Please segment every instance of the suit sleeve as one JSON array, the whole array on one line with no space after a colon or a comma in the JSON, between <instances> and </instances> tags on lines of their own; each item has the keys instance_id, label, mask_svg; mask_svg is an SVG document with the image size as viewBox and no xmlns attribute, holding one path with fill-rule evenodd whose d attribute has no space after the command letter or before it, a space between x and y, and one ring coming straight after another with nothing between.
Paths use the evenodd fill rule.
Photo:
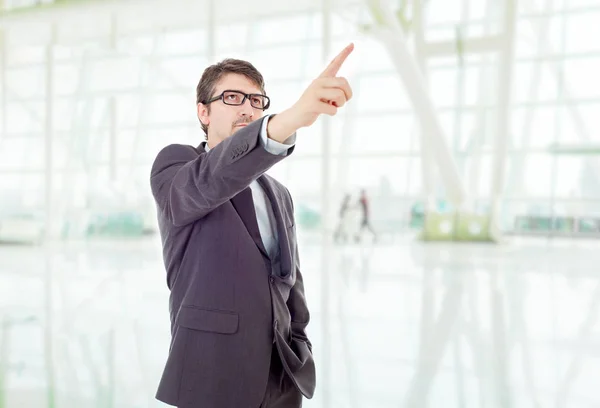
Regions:
<instances>
[{"instance_id":1,"label":"suit sleeve","mask_svg":"<svg viewBox=\"0 0 600 408\"><path fill-rule=\"evenodd\" d=\"M262 146L269 152L272 154L279 155L288 156L290 147L294 146L296 141L296 133L287 138L283 143L276 142L276 141L268 138L267 127L269 119L276 115L268 115L263 122L261 129L259 141Z\"/></svg>"},{"instance_id":2,"label":"suit sleeve","mask_svg":"<svg viewBox=\"0 0 600 408\"><path fill-rule=\"evenodd\" d=\"M312 353L312 345L306 333L306 328L310 320L310 315L306 301L303 277L300 268L298 245L296 245L295 261L296 281L290 292L287 304L291 317L291 332L293 337L306 342ZM293 202L290 194L290 199L293 207Z\"/></svg>"},{"instance_id":3,"label":"suit sleeve","mask_svg":"<svg viewBox=\"0 0 600 408\"><path fill-rule=\"evenodd\" d=\"M287 156L271 154L258 143L263 120L256 120L220 143L208 152L200 154L191 146L171 145L160 151L152 167L150 180L151 187L160 215L176 226L182 226L200 219L250 185L250 183ZM291 147L287 155L294 149Z\"/></svg>"}]
</instances>

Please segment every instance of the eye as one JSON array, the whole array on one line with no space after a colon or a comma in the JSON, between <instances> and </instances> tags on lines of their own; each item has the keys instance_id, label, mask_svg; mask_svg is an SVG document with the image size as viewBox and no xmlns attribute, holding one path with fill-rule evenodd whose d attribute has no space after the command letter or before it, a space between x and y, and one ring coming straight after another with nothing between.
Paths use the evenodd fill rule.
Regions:
<instances>
[{"instance_id":1,"label":"eye","mask_svg":"<svg viewBox=\"0 0 600 408\"><path fill-rule=\"evenodd\" d=\"M235 105L241 104L241 100L242 101L244 97L243 95L236 92L226 92L223 96L223 101L230 104Z\"/></svg>"}]
</instances>

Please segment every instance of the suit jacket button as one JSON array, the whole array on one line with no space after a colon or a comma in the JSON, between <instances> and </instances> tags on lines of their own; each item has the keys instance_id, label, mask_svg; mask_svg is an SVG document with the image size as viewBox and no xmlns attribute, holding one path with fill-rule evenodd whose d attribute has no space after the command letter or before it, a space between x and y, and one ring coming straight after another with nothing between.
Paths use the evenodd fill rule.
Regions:
<instances>
[{"instance_id":1,"label":"suit jacket button","mask_svg":"<svg viewBox=\"0 0 600 408\"><path fill-rule=\"evenodd\" d=\"M274 277L271 276L269 280L271 281L269 282L273 284L275 280Z\"/></svg>"}]
</instances>

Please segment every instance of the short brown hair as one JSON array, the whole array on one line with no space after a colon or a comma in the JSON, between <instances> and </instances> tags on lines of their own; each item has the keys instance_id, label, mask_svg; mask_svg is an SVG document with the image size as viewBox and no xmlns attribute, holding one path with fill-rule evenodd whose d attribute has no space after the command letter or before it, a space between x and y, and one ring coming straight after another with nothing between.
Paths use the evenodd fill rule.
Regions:
<instances>
[{"instance_id":1,"label":"short brown hair","mask_svg":"<svg viewBox=\"0 0 600 408\"><path fill-rule=\"evenodd\" d=\"M216 85L223 76L230 73L240 74L246 77L259 87L262 93L266 95L264 80L262 74L250 63L243 60L229 58L210 66L205 69L199 82L196 89L196 104L205 103L212 97L216 87ZM202 128L206 135L208 134L208 128L205 124L201 123ZM208 111L210 114L210 105L207 106Z\"/></svg>"}]
</instances>

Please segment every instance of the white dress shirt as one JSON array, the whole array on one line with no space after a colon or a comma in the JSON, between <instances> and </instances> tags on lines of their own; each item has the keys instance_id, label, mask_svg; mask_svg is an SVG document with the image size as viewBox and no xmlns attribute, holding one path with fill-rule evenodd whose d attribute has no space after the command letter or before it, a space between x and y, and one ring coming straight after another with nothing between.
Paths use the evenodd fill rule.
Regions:
<instances>
[{"instance_id":1,"label":"white dress shirt","mask_svg":"<svg viewBox=\"0 0 600 408\"><path fill-rule=\"evenodd\" d=\"M255 180L250 184L257 221L262 241L267 253L271 259L275 258L279 250L277 229L273 213L272 207L264 191L257 181ZM267 125L271 115L269 115L263 122L261 129L259 141L260 145L268 152L272 154L286 156L287 150L295 144L296 138L295 134L284 141L284 143L280 143L268 138L267 133ZM205 143L205 150L208 152L211 148Z\"/></svg>"}]
</instances>

